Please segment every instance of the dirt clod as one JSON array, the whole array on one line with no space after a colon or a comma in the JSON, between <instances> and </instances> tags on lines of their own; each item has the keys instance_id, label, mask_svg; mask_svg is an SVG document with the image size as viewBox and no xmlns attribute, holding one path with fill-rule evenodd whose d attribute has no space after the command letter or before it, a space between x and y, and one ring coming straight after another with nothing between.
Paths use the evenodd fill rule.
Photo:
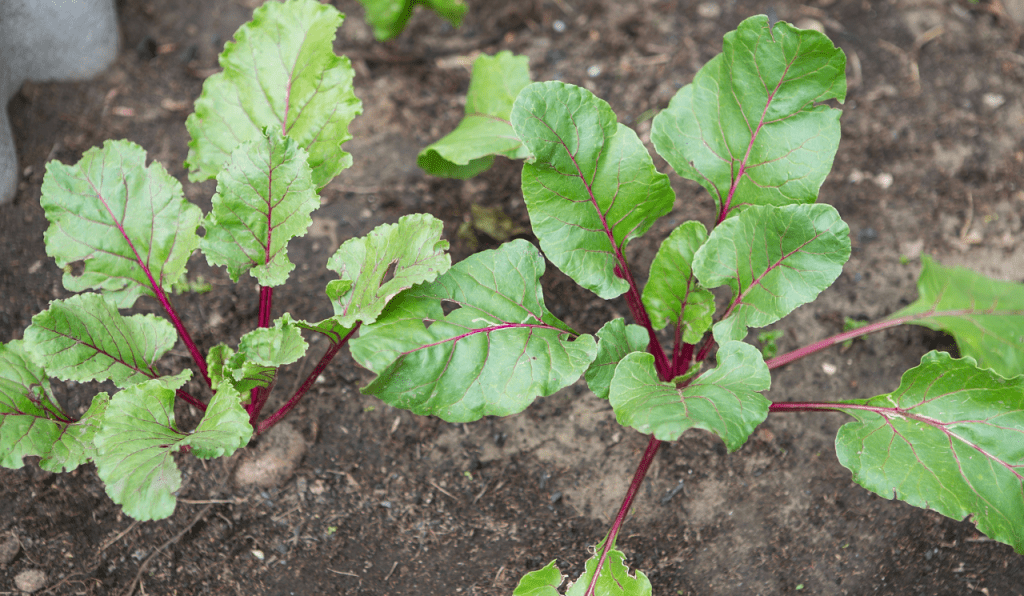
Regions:
<instances>
[{"instance_id":1,"label":"dirt clod","mask_svg":"<svg viewBox=\"0 0 1024 596\"><path fill-rule=\"evenodd\" d=\"M46 575L43 571L35 569L30 569L21 572L16 575L14 579L15 586L23 592L30 593L34 593L40 590L46 585L47 579Z\"/></svg>"},{"instance_id":2,"label":"dirt clod","mask_svg":"<svg viewBox=\"0 0 1024 596\"><path fill-rule=\"evenodd\" d=\"M5 566L11 563L17 555L20 549L20 542L14 535L8 535L1 539L0 540L0 566Z\"/></svg>"},{"instance_id":3,"label":"dirt clod","mask_svg":"<svg viewBox=\"0 0 1024 596\"><path fill-rule=\"evenodd\" d=\"M306 442L302 435L289 422L280 422L264 434L258 446L251 452L242 454L243 460L239 465L235 474L235 483L240 487L256 486L262 488L278 487L291 478L306 452Z\"/></svg>"}]
</instances>

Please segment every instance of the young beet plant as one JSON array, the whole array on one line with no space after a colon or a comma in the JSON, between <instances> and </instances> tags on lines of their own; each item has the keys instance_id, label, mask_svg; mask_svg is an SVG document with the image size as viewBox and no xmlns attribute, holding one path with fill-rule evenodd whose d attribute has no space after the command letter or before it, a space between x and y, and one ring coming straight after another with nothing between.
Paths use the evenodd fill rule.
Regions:
<instances>
[{"instance_id":1,"label":"young beet plant","mask_svg":"<svg viewBox=\"0 0 1024 596\"><path fill-rule=\"evenodd\" d=\"M832 206L814 203L839 145L841 113L824 102L845 100L845 55L823 35L757 16L724 37L723 53L707 63L652 122L653 146L680 176L699 182L716 199L717 221L710 234L700 222L684 222L662 242L642 290L626 258L626 245L671 210L675 199L666 176L656 171L648 152L632 130L618 123L610 106L584 89L557 82L530 83L525 59L503 53L475 63L464 119L453 133L420 152L419 165L438 176L469 177L487 168L495 155L525 159L521 184L533 230L547 259L582 286L608 300L624 294L636 325L613 319L592 336L568 330L545 310L538 281L545 261L533 244L517 240L463 261L433 282L404 291L351 345L356 360L380 374L365 390L394 405L458 422L521 410L535 398L575 382L581 370L594 394L609 400L618 422L651 436L614 524L566 595L652 594L644 574L630 575L614 541L660 443L676 440L690 427L719 434L730 451L738 450L769 412L840 411L855 418L840 429L835 443L839 460L865 489L958 519L971 517L982 533L1024 551L1024 286L941 266L924 256L917 302L886 318L767 361L746 339L749 329L772 324L813 299L836 280L850 254L849 229ZM954 335L962 358L933 350L905 375L896 391L868 399L805 403L773 403L761 395L770 386L770 370L837 343L901 324L917 324ZM515 595L556 595L564 578L554 562L522 578ZM730 298L717 309L711 289L726 286ZM439 305L445 302L459 306L446 316Z\"/></svg>"},{"instance_id":2,"label":"young beet plant","mask_svg":"<svg viewBox=\"0 0 1024 596\"><path fill-rule=\"evenodd\" d=\"M50 225L45 235L46 250L64 270L63 285L77 296L52 302L25 331L23 339L0 345L0 464L18 469L26 456L38 456L41 468L60 472L93 461L110 497L136 520L160 519L171 515L182 479L171 453L189 451L200 459L230 455L291 410L361 323L372 322L390 297L417 283L432 280L450 266L440 220L416 214L343 244L327 265L341 276L326 289L338 315L313 324L288 315L272 317L273 293L294 267L286 255L289 240L305 234L320 200L316 193L352 161L339 145L350 138L347 126L362 108L352 89L353 72L347 59L334 55L331 45L343 15L314 0L293 0L260 7L219 57L224 71L208 79L187 125L192 137L187 163L192 180L218 179L211 211L205 216L184 198L181 185L158 162L146 166L144 150L128 141L110 141L85 153L77 165L48 164L40 199ZM225 265L233 282L246 272L259 283L258 327L240 338L236 346L216 345L203 354L170 303L169 292L185 275L186 262L197 247L212 265ZM298 391L275 413L260 419L279 366L299 361L309 347L301 331L323 334L329 346ZM67 411L51 392L49 378L67 381L111 381L119 391L95 395L85 413ZM206 401L184 390L192 370L168 374L159 361L181 339L211 395ZM204 412L199 424L188 433L177 427L173 413L178 399ZM157 299L167 316L121 314L143 295Z\"/></svg>"}]
</instances>

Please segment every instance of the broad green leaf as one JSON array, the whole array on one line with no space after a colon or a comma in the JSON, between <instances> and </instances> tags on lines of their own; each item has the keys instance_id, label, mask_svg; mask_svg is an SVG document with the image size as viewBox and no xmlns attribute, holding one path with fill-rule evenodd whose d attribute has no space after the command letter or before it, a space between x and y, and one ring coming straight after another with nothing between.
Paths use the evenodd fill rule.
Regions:
<instances>
[{"instance_id":1,"label":"broad green leaf","mask_svg":"<svg viewBox=\"0 0 1024 596\"><path fill-rule=\"evenodd\" d=\"M748 327L762 327L779 320L799 306L811 301L837 278L850 254L849 229L831 205L793 205L782 207L759 206L747 209L721 223L714 229L706 243L696 252L692 270L703 287L713 288L728 284L733 292L732 302L722 319L712 327L715 338L719 343L744 339Z\"/></svg>"},{"instance_id":2,"label":"broad green leaf","mask_svg":"<svg viewBox=\"0 0 1024 596\"><path fill-rule=\"evenodd\" d=\"M742 342L732 341L721 344L717 354L718 366L698 376L690 385L681 388L659 380L654 367L654 357L647 353L632 353L626 356L617 367L610 388L610 401L619 423L664 441L676 441L688 428L701 428L722 437L730 453L739 449L753 430L767 417L770 402L758 393L770 387L770 373L757 349Z\"/></svg>"},{"instance_id":3,"label":"broad green leaf","mask_svg":"<svg viewBox=\"0 0 1024 596\"><path fill-rule=\"evenodd\" d=\"M532 83L522 90L513 105L511 120L514 130L532 154L523 168L522 187L533 229L546 256L561 270L581 285L608 300L625 292L630 285L615 273L625 263L624 250L627 242L644 234L657 219L671 210L675 198L667 177L656 171L647 149L632 130L616 122L616 116L608 104L585 89L558 82Z\"/></svg>"},{"instance_id":4,"label":"broad green leaf","mask_svg":"<svg viewBox=\"0 0 1024 596\"><path fill-rule=\"evenodd\" d=\"M651 265L649 279L643 290L642 298L655 330L664 328L670 321L678 325L682 321L682 341L695 345L710 327L715 305L713 294L700 287L692 271L692 265L695 253L707 241L708 235L701 222L688 221L675 229L662 243Z\"/></svg>"},{"instance_id":5,"label":"broad green leaf","mask_svg":"<svg viewBox=\"0 0 1024 596\"><path fill-rule=\"evenodd\" d=\"M334 344L340 343L352 332L353 328L340 325L334 317L332 317L316 323L312 323L302 320L295 320L295 324L303 329L319 333L327 337Z\"/></svg>"},{"instance_id":6,"label":"broad green leaf","mask_svg":"<svg viewBox=\"0 0 1024 596\"><path fill-rule=\"evenodd\" d=\"M502 155L510 159L525 159L530 153L516 135L509 120L514 100L520 91L531 82L527 57L514 55L507 50L492 56L482 55L475 60L466 101L465 116L454 131L422 150L418 157L418 165L431 175L455 178L468 179L491 167L495 155Z\"/></svg>"},{"instance_id":7,"label":"broad green leaf","mask_svg":"<svg viewBox=\"0 0 1024 596\"><path fill-rule=\"evenodd\" d=\"M626 325L624 319L618 317L608 322L597 332L598 342L598 351L595 359L588 368L584 376L591 391L597 396L603 399L608 399L609 387L617 365L625 356L633 352L642 351L647 349L650 339L646 329L638 325Z\"/></svg>"},{"instance_id":8,"label":"broad green leaf","mask_svg":"<svg viewBox=\"0 0 1024 596\"><path fill-rule=\"evenodd\" d=\"M335 55L332 48L335 34L344 17L332 6L313 0L290 0L286 2L268 2L254 11L252 19L236 32L234 42L228 42L220 56L220 66L225 70L206 79L202 92L186 122L191 138L186 164L192 181L206 180L217 175L239 144L264 138L264 128L274 128L292 139L307 152L314 187L320 189L352 163L350 154L341 150L341 144L351 138L347 126L362 110L361 104L354 94L352 84L353 72L348 58Z\"/></svg>"},{"instance_id":9,"label":"broad green leaf","mask_svg":"<svg viewBox=\"0 0 1024 596\"><path fill-rule=\"evenodd\" d=\"M625 554L612 548L608 553L595 585L594 596L652 596L652 587L650 581L642 572L637 571L635 575L630 575L629 570L625 563ZM575 582L570 585L566 592L566 596L584 596L594 576L602 546L599 543L595 556L585 562L585 573Z\"/></svg>"},{"instance_id":10,"label":"broad green leaf","mask_svg":"<svg viewBox=\"0 0 1024 596\"><path fill-rule=\"evenodd\" d=\"M1007 378L1024 374L1024 284L994 280L975 272L959 267L947 268L936 263L926 255L922 255L923 268L918 281L919 298L907 307L893 314L890 318L910 318L906 322L945 332L955 336L961 355L973 357L980 366L990 368Z\"/></svg>"},{"instance_id":11,"label":"broad green leaf","mask_svg":"<svg viewBox=\"0 0 1024 596\"><path fill-rule=\"evenodd\" d=\"M488 415L508 415L522 411L539 396L546 396L576 381L596 356L597 348L594 337L573 332L546 310L539 281L545 262L535 247L525 240L515 240L495 250L480 252L459 263L433 282L416 286L395 297L375 324L363 327L351 346L354 358L380 376L362 390L398 407L423 415L435 415L451 422L467 422ZM446 315L441 303L458 307Z\"/></svg>"},{"instance_id":12,"label":"broad green leaf","mask_svg":"<svg viewBox=\"0 0 1024 596\"><path fill-rule=\"evenodd\" d=\"M123 317L114 304L99 294L88 293L50 302L50 308L34 316L31 324L25 331L26 346L36 363L44 366L51 377L79 382L111 380L120 388L160 376L154 365L159 358L175 345L177 337L173 324L152 314Z\"/></svg>"},{"instance_id":13,"label":"broad green leaf","mask_svg":"<svg viewBox=\"0 0 1024 596\"><path fill-rule=\"evenodd\" d=\"M1007 379L990 370L978 368L973 358L953 359L948 353L932 351L924 356L920 365L906 372L897 391L868 399L844 401L841 410L858 420L841 426L836 439L837 454L842 465L853 471L854 481L885 498L897 498L915 506L930 509L957 520L970 516L980 531L1024 554L1024 376Z\"/></svg>"},{"instance_id":14,"label":"broad green leaf","mask_svg":"<svg viewBox=\"0 0 1024 596\"><path fill-rule=\"evenodd\" d=\"M366 12L366 20L372 26L374 34L378 41L386 41L397 37L404 29L416 5L426 6L443 17L454 27L458 27L467 8L463 0L358 0L364 5Z\"/></svg>"},{"instance_id":15,"label":"broad green leaf","mask_svg":"<svg viewBox=\"0 0 1024 596\"><path fill-rule=\"evenodd\" d=\"M329 282L326 290L336 313L335 319L344 327L350 327L358 321L372 323L391 299L401 291L423 282L431 281L449 269L451 261L447 251L449 242L439 239L444 229L441 221L427 214L415 214L402 217L396 224L384 224L376 228L366 236L347 240L328 261L328 268L338 273L342 279Z\"/></svg>"},{"instance_id":16,"label":"broad green leaf","mask_svg":"<svg viewBox=\"0 0 1024 596\"><path fill-rule=\"evenodd\" d=\"M561 596L559 589L566 576L561 573L557 565L557 560L553 560L541 569L530 572L523 576L513 592L513 596Z\"/></svg>"},{"instance_id":17,"label":"broad green leaf","mask_svg":"<svg viewBox=\"0 0 1024 596\"><path fill-rule=\"evenodd\" d=\"M134 143L123 141L105 141L102 148L90 148L73 167L52 160L47 164L40 201L50 225L44 235L47 253L64 269L63 284L72 293L96 288L121 308L131 308L140 295L155 296L158 290L167 290L184 275L187 260L200 241L195 232L202 215L200 209L185 200L180 182L168 174L158 161L146 168L146 152ZM81 262L81 271L76 274L71 265Z\"/></svg>"},{"instance_id":18,"label":"broad green leaf","mask_svg":"<svg viewBox=\"0 0 1024 596\"><path fill-rule=\"evenodd\" d=\"M679 90L668 106L653 119L651 137L654 146L680 176L696 181L707 189L720 206L759 205L780 205L816 202L819 189L830 169L840 140L839 111L822 102L833 98L843 103L846 93L845 56L825 35L811 30L800 30L784 22L778 22L770 33L766 16L760 15L745 19L736 30L725 35L722 52L703 66L691 83Z\"/></svg>"},{"instance_id":19,"label":"broad green leaf","mask_svg":"<svg viewBox=\"0 0 1024 596\"><path fill-rule=\"evenodd\" d=\"M105 484L105 490L114 502L122 506L126 514L139 521L167 518L172 514L175 506L174 492L181 487L181 475L171 454L178 451L185 434L178 431L174 419L174 406L175 392L191 377L191 371L187 370L173 377L163 377L134 385L118 392L110 399L101 427L93 438L97 449L95 460L98 475Z\"/></svg>"},{"instance_id":20,"label":"broad green leaf","mask_svg":"<svg viewBox=\"0 0 1024 596\"><path fill-rule=\"evenodd\" d=\"M96 433L100 427L109 401L109 395L104 392L94 396L91 404L85 415L78 421L64 425L61 434L53 443L49 451L39 462L40 469L58 473L69 471L95 459L96 453L94 438Z\"/></svg>"},{"instance_id":21,"label":"broad green leaf","mask_svg":"<svg viewBox=\"0 0 1024 596\"><path fill-rule=\"evenodd\" d=\"M276 130L268 128L266 136L242 143L235 149L217 177L218 189L212 200L212 209L202 222L206 232L199 245L210 264L226 266L232 281L237 282L241 273L247 272L263 286L283 285L294 265L287 257L287 244L293 237L305 235L312 222L310 214L320 206L320 201L312 186L305 150Z\"/></svg>"},{"instance_id":22,"label":"broad green leaf","mask_svg":"<svg viewBox=\"0 0 1024 596\"><path fill-rule=\"evenodd\" d=\"M44 369L31 361L23 341L19 340L0 345L0 466L15 469L22 468L24 456L46 456L64 428L67 417L50 393L49 378Z\"/></svg>"},{"instance_id":23,"label":"broad green leaf","mask_svg":"<svg viewBox=\"0 0 1024 596\"><path fill-rule=\"evenodd\" d=\"M593 596L652 596L652 587L647 577L641 572L631 575L625 563L625 554L612 548L608 553L594 588ZM557 566L557 561L553 561L542 569L528 573L521 579L512 596L558 596L563 593L558 590L566 576L562 575ZM599 559L599 553L585 562L585 573L568 586L564 596L584 596L592 581ZM595 550L600 553L600 543Z\"/></svg>"},{"instance_id":24,"label":"broad green leaf","mask_svg":"<svg viewBox=\"0 0 1024 596\"><path fill-rule=\"evenodd\" d=\"M174 492L181 488L181 475L171 455L187 445L191 446L194 454L202 458L229 455L247 443L252 433L248 415L240 403L240 394L229 385L222 385L209 403L203 418L193 433L179 431L173 417L175 390L183 385L191 374L189 370L173 377L164 377L138 384L115 394L111 399L99 431L95 434L97 472L106 485L106 491L115 503L122 505L126 514L140 521L166 518L172 514L175 506Z\"/></svg>"}]
</instances>

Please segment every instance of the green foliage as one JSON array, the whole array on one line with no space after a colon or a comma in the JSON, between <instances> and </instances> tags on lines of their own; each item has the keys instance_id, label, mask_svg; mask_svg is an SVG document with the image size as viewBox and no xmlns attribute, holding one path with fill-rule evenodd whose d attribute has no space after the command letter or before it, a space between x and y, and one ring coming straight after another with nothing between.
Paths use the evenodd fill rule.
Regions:
<instances>
[{"instance_id":1,"label":"green foliage","mask_svg":"<svg viewBox=\"0 0 1024 596\"><path fill-rule=\"evenodd\" d=\"M841 402L855 406L841 410L857 419L841 427L835 443L840 462L852 471L856 482L885 498L896 498L959 520L969 515L983 533L1024 552L1024 452L1024 376L1007 379L990 370L979 369L972 358L954 359L949 354L932 351L923 357L920 365L906 372L897 391L863 400Z\"/></svg>"},{"instance_id":2,"label":"green foliage","mask_svg":"<svg viewBox=\"0 0 1024 596\"><path fill-rule=\"evenodd\" d=\"M644 287L642 295L644 305L651 318L654 329L659 330L665 327L670 321L682 327L682 340L688 343L697 343L711 326L715 305L712 293L701 287L691 268L695 254L708 238L706 230L700 222L688 221L676 228L662 243L651 265L648 283Z\"/></svg>"},{"instance_id":3,"label":"green foliage","mask_svg":"<svg viewBox=\"0 0 1024 596\"><path fill-rule=\"evenodd\" d=\"M598 578L594 585L593 596L651 596L652 587L647 577L641 572L631 575L625 563L625 555L620 551L611 549L598 574ZM561 596L559 589L565 578L558 569L556 561L552 561L542 569L526 574L513 592L513 596ZM585 572L575 582L571 582L564 593L565 596L584 596L597 571L599 557L595 555L585 563ZM603 542L596 547L599 553Z\"/></svg>"},{"instance_id":4,"label":"green foliage","mask_svg":"<svg viewBox=\"0 0 1024 596\"><path fill-rule=\"evenodd\" d=\"M352 89L353 72L348 58L335 56L332 41L344 17L333 7L314 0L289 0L285 2L268 2L254 11L252 19L237 31L233 42L228 42L220 56L220 66L225 70L208 78L186 124L191 137L186 165L193 181L204 180L217 176L238 146L248 141L257 141L266 136L265 128L270 127L278 130L307 152L313 185L318 191L351 163L351 156L339 147L351 138L347 125L363 110Z\"/></svg>"},{"instance_id":5,"label":"green foliage","mask_svg":"<svg viewBox=\"0 0 1024 596\"><path fill-rule=\"evenodd\" d=\"M386 41L397 37L404 29L416 6L421 5L430 9L442 16L454 27L458 27L467 9L463 0L358 0L364 5L366 12L366 19L373 28L374 34L378 41Z\"/></svg>"},{"instance_id":6,"label":"green foliage","mask_svg":"<svg viewBox=\"0 0 1024 596\"><path fill-rule=\"evenodd\" d=\"M905 308L893 314L891 318L915 316L909 323L948 333L955 338L962 355L972 357L982 367L990 368L1006 378L1024 374L1024 284L994 280L961 267L947 268L936 263L926 255L922 255L922 271L918 281L919 299Z\"/></svg>"},{"instance_id":7,"label":"green foliage","mask_svg":"<svg viewBox=\"0 0 1024 596\"><path fill-rule=\"evenodd\" d=\"M528 60L525 56L515 56L508 50L492 56L482 55L475 60L465 106L465 116L454 131L422 150L417 158L418 165L432 175L463 179L470 178L490 168L496 154L512 159L523 159L529 155L528 150L516 135L509 120L514 100L521 90L530 83Z\"/></svg>"}]
</instances>

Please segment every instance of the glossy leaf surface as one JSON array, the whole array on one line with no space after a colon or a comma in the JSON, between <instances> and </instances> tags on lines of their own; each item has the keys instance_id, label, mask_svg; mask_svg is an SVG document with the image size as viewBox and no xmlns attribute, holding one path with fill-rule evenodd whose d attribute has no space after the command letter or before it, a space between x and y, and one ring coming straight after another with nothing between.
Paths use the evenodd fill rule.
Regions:
<instances>
[{"instance_id":1,"label":"glossy leaf surface","mask_svg":"<svg viewBox=\"0 0 1024 596\"><path fill-rule=\"evenodd\" d=\"M642 299L655 329L662 329L670 322L683 325L682 340L687 343L696 344L710 327L715 305L713 294L700 286L692 270L692 265L695 253L707 241L708 235L702 223L689 220L675 229L662 243L651 265L649 279L643 290Z\"/></svg>"},{"instance_id":2,"label":"glossy leaf surface","mask_svg":"<svg viewBox=\"0 0 1024 596\"><path fill-rule=\"evenodd\" d=\"M982 532L994 539L1011 545L1018 553L1024 553L1024 375L1009 380L987 369L978 368L972 358L955 359L943 352L931 352L923 357L919 366L906 372L897 391L868 399L844 401L842 411L858 419L841 427L835 442L840 462L853 472L854 481L885 498L897 498L916 506L931 509L957 520L970 516Z\"/></svg>"},{"instance_id":3,"label":"glossy leaf surface","mask_svg":"<svg viewBox=\"0 0 1024 596\"><path fill-rule=\"evenodd\" d=\"M608 104L585 89L558 82L532 83L522 90L514 103L511 118L512 126L531 154L522 171L523 192L533 229L547 258L579 284L608 300L627 291L629 284L615 273L625 263L624 250L628 240L642 236L657 219L671 210L675 199L667 176L656 171L650 154L632 130L616 122L616 116Z\"/></svg>"},{"instance_id":4,"label":"glossy leaf surface","mask_svg":"<svg viewBox=\"0 0 1024 596\"><path fill-rule=\"evenodd\" d=\"M739 449L753 430L767 417L769 402L760 393L770 387L770 374L758 350L748 344L732 341L722 344L718 351L716 367L700 375L688 386L677 388L674 384L660 381L654 367L654 357L647 353L633 353L626 356L617 367L610 388L610 401L619 423L664 441L675 441L689 428L699 428L710 431L722 438L730 452Z\"/></svg>"},{"instance_id":5,"label":"glossy leaf surface","mask_svg":"<svg viewBox=\"0 0 1024 596\"><path fill-rule=\"evenodd\" d=\"M185 122L191 137L186 165L194 182L216 177L239 144L264 138L264 128L272 128L291 138L307 152L314 188L320 189L351 163L351 155L341 150L341 144L351 138L347 126L363 109L354 94L352 85L353 71L347 58L334 55L333 42L343 17L334 7L312 0L290 0L286 2L267 2L254 11L252 20L242 26L220 55L220 66L225 70L206 79L194 111Z\"/></svg>"},{"instance_id":6,"label":"glossy leaf surface","mask_svg":"<svg viewBox=\"0 0 1024 596\"><path fill-rule=\"evenodd\" d=\"M745 19L736 30L725 35L722 52L702 67L691 84L682 88L652 123L651 139L655 147L679 175L702 184L721 206L778 205L815 202L820 187L831 168L840 137L839 111L823 103L831 98L843 102L846 94L845 56L825 35L811 30L800 30L785 22L778 22L770 33L766 16L760 15Z\"/></svg>"},{"instance_id":7,"label":"glossy leaf surface","mask_svg":"<svg viewBox=\"0 0 1024 596\"><path fill-rule=\"evenodd\" d=\"M962 355L974 358L980 366L991 368L1004 377L1011 377L1024 374L1024 284L996 280L960 267L947 268L935 262L926 255L922 255L922 271L918 281L919 299L889 318L913 317L908 323L919 325L954 335Z\"/></svg>"},{"instance_id":8,"label":"glossy leaf surface","mask_svg":"<svg viewBox=\"0 0 1024 596\"><path fill-rule=\"evenodd\" d=\"M811 301L837 278L850 254L849 229L832 206L822 205L792 205L784 207L751 207L724 221L714 229L706 243L697 251L693 265L695 275L704 287L711 288L727 285L733 290L732 302L720 321L714 325L713 331L717 342L744 339L748 327L762 327L779 320L797 307Z\"/></svg>"},{"instance_id":9,"label":"glossy leaf surface","mask_svg":"<svg viewBox=\"0 0 1024 596\"><path fill-rule=\"evenodd\" d=\"M47 253L64 269L63 284L72 293L96 288L121 308L131 308L139 296L154 296L158 289L167 290L184 275L187 260L200 241L195 232L201 217L201 210L185 200L181 185L158 161L145 166L146 153L139 145L123 140L105 142L102 148L88 149L76 165L68 166L52 160L47 164L40 201L50 225L44 235ZM73 270L72 264L81 262L81 272Z\"/></svg>"},{"instance_id":10,"label":"glossy leaf surface","mask_svg":"<svg viewBox=\"0 0 1024 596\"><path fill-rule=\"evenodd\" d=\"M530 153L516 135L509 121L513 102L518 94L530 81L528 58L504 51L492 56L482 55L475 60L466 100L465 117L451 133L422 150L417 159L418 165L431 175L464 179L470 178L489 168L497 154L512 159L525 159Z\"/></svg>"},{"instance_id":11,"label":"glossy leaf surface","mask_svg":"<svg viewBox=\"0 0 1024 596\"><path fill-rule=\"evenodd\" d=\"M276 130L268 128L267 135L241 144L235 149L217 177L218 189L212 200L212 209L202 222L206 232L199 245L211 265L226 266L232 281L237 282L242 272L247 272L263 286L276 286L284 284L294 266L287 256L287 245L295 236L304 236L312 222L310 214L321 205L313 187L305 150Z\"/></svg>"},{"instance_id":12,"label":"glossy leaf surface","mask_svg":"<svg viewBox=\"0 0 1024 596\"><path fill-rule=\"evenodd\" d=\"M435 281L413 287L392 300L375 324L361 328L360 337L350 343L354 358L380 376L362 390L390 404L423 415L435 415L453 423L474 420L486 415L507 415L523 411L537 396L546 396L576 381L595 357L598 348L593 336L575 334L546 310L539 281L545 262L533 244L517 239L497 249L478 253L459 263ZM456 309L446 314L441 302Z\"/></svg>"}]
</instances>

